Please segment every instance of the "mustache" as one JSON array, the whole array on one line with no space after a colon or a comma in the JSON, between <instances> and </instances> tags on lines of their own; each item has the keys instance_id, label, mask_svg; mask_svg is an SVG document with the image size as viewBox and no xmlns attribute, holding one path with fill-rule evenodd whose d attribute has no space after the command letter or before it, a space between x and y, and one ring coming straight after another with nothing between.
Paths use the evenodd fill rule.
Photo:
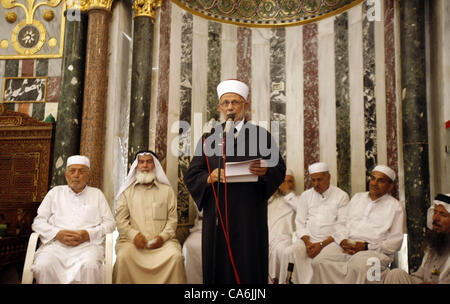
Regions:
<instances>
[{"instance_id":1,"label":"mustache","mask_svg":"<svg viewBox=\"0 0 450 304\"><path fill-rule=\"evenodd\" d=\"M433 220L432 225L439 227L442 227L438 222L434 221Z\"/></svg>"}]
</instances>

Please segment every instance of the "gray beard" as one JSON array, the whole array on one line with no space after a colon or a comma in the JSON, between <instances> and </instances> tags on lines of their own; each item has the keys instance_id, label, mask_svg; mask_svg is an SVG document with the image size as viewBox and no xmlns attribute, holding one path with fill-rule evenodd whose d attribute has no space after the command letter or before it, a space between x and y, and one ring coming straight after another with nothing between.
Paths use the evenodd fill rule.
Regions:
<instances>
[{"instance_id":1,"label":"gray beard","mask_svg":"<svg viewBox=\"0 0 450 304\"><path fill-rule=\"evenodd\" d=\"M137 171L136 175L136 179L138 183L143 184L148 184L152 183L155 179L155 172L153 171L149 172L145 172Z\"/></svg>"}]
</instances>

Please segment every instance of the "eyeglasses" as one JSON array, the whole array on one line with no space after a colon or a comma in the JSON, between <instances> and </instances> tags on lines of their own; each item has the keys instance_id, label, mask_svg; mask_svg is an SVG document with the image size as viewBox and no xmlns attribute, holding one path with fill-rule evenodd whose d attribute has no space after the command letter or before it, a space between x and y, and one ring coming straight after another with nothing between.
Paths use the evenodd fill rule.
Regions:
<instances>
[{"instance_id":1,"label":"eyeglasses","mask_svg":"<svg viewBox=\"0 0 450 304\"><path fill-rule=\"evenodd\" d=\"M220 106L224 108L225 108L229 107L230 103L231 103L232 106L235 107L243 103L242 101L234 100L230 101L232 102L228 101L224 101L220 103Z\"/></svg>"}]
</instances>

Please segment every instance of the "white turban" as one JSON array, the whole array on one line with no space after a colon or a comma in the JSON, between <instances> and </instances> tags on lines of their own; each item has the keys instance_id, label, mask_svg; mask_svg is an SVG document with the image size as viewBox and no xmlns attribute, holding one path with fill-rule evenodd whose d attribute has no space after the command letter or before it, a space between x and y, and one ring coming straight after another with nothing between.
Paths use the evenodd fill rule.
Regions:
<instances>
[{"instance_id":1,"label":"white turban","mask_svg":"<svg viewBox=\"0 0 450 304\"><path fill-rule=\"evenodd\" d=\"M329 170L328 166L326 163L322 162L316 162L308 167L308 171L310 175L315 173L324 172L328 172Z\"/></svg>"},{"instance_id":2,"label":"white turban","mask_svg":"<svg viewBox=\"0 0 450 304\"><path fill-rule=\"evenodd\" d=\"M239 95L245 99L243 100L247 100L249 89L247 85L243 82L236 80L230 79L232 80L226 80L221 82L217 87L218 98L220 99L223 94L228 93L235 93Z\"/></svg>"},{"instance_id":3,"label":"white turban","mask_svg":"<svg viewBox=\"0 0 450 304\"><path fill-rule=\"evenodd\" d=\"M90 168L90 161L88 157L80 155L72 155L74 156L70 156L67 160L66 167L67 168L72 165L76 164L81 165L83 165L89 168Z\"/></svg>"},{"instance_id":4,"label":"white turban","mask_svg":"<svg viewBox=\"0 0 450 304\"><path fill-rule=\"evenodd\" d=\"M375 171L383 173L389 177L394 183L396 176L396 175L394 171L390 168L388 166L382 165L377 165L372 171L372 172Z\"/></svg>"},{"instance_id":5,"label":"white turban","mask_svg":"<svg viewBox=\"0 0 450 304\"><path fill-rule=\"evenodd\" d=\"M427 215L427 227L432 230L432 223L434 214L434 210L436 205L441 205L448 211L446 212L450 212L450 193L445 195L443 194L438 194L428 210Z\"/></svg>"},{"instance_id":6,"label":"white turban","mask_svg":"<svg viewBox=\"0 0 450 304\"><path fill-rule=\"evenodd\" d=\"M149 152L142 152L138 154L137 154L135 159L126 178L124 182L121 186L118 192L115 197L116 201L117 200L122 192L123 192L131 185L136 181L136 176L138 160L139 156L144 155L152 155L154 164L155 166L154 171L155 169L155 175L158 182L171 186L169 181L159 161L155 155L153 153Z\"/></svg>"},{"instance_id":7,"label":"white turban","mask_svg":"<svg viewBox=\"0 0 450 304\"><path fill-rule=\"evenodd\" d=\"M289 169L287 169L285 175L294 176L293 170Z\"/></svg>"}]
</instances>

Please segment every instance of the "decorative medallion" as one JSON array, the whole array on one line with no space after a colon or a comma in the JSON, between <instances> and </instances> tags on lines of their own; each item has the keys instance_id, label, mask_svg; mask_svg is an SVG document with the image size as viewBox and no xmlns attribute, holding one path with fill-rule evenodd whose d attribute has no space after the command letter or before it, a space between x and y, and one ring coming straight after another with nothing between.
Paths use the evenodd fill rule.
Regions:
<instances>
[{"instance_id":1,"label":"decorative medallion","mask_svg":"<svg viewBox=\"0 0 450 304\"><path fill-rule=\"evenodd\" d=\"M271 27L293 25L297 25L319 20L342 12L362 2L364 0L171 0L184 9L194 14L210 19L222 22L255 27Z\"/></svg>"},{"instance_id":2,"label":"decorative medallion","mask_svg":"<svg viewBox=\"0 0 450 304\"><path fill-rule=\"evenodd\" d=\"M34 20L29 25L25 19L18 24L16 26L13 30L11 38L12 44L15 50L19 53L25 55L32 55L41 49L45 42L45 35L46 31L42 23L38 20Z\"/></svg>"},{"instance_id":3,"label":"decorative medallion","mask_svg":"<svg viewBox=\"0 0 450 304\"><path fill-rule=\"evenodd\" d=\"M65 1L61 0L46 0L42 1L36 0L0 0L1 5L8 11L5 16L5 20L0 20L0 26L2 29L0 36L2 43L0 50L0 59L50 58L57 58L62 57L65 19L63 14L65 7ZM55 43L56 39L46 44L46 40L48 36L53 37L60 37L59 42L59 46ZM1 36L10 33L10 37L1 37ZM53 9L45 9L45 6L55 8ZM56 22L57 26L53 26Z\"/></svg>"}]
</instances>

